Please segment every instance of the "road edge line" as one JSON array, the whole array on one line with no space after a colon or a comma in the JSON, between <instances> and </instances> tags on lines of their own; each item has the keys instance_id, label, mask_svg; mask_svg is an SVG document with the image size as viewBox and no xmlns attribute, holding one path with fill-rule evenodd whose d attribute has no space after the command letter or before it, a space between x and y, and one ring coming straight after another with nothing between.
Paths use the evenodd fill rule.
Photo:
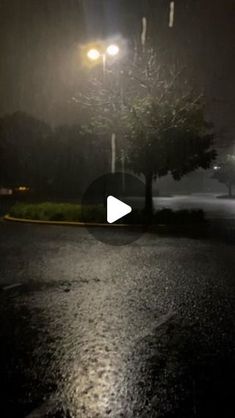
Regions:
<instances>
[{"instance_id":1,"label":"road edge line","mask_svg":"<svg viewBox=\"0 0 235 418\"><path fill-rule=\"evenodd\" d=\"M147 226L143 224L114 224L116 223L111 224L91 222L86 223L86 222L64 221L51 221L39 220L20 218L13 217L8 214L6 214L3 218L4 221L11 222L26 223L44 225L70 226L83 227L107 227L111 228L116 227L143 228Z\"/></svg>"}]
</instances>

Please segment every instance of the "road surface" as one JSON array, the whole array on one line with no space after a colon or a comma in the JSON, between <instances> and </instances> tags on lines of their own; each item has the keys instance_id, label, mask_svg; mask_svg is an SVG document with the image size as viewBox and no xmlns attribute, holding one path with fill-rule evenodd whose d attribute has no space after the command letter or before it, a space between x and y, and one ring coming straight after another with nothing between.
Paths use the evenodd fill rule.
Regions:
<instances>
[{"instance_id":1,"label":"road surface","mask_svg":"<svg viewBox=\"0 0 235 418\"><path fill-rule=\"evenodd\" d=\"M5 418L45 417L52 418L151 418L160 417L173 418L216 417L233 417L235 413L234 399L235 365L235 248L232 243L207 239L196 239L160 236L150 233L128 246L109 246L97 241L83 228L76 228L0 223L0 354L1 416Z\"/></svg>"}]
</instances>

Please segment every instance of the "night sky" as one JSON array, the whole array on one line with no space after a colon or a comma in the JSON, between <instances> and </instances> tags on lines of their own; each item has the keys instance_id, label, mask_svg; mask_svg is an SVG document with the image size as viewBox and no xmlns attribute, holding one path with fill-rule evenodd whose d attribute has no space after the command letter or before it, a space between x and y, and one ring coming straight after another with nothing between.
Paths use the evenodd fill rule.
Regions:
<instances>
[{"instance_id":1,"label":"night sky","mask_svg":"<svg viewBox=\"0 0 235 418\"><path fill-rule=\"evenodd\" d=\"M180 56L184 65L191 69L192 76L196 78L206 93L209 114L216 127L219 136L223 129L223 141L231 142L235 136L235 85L234 81L235 69L235 0L175 0L175 25L173 29L168 28L169 0L15 0L0 0L0 35L1 49L0 82L1 97L0 110L1 115L19 110L25 111L54 124L66 122L73 122L76 118L71 108L71 98L75 93L80 74L80 61L79 46L89 40L108 36L119 35L132 42L140 36L142 15L147 16L152 40L160 48L174 48L174 52Z\"/></svg>"}]
</instances>

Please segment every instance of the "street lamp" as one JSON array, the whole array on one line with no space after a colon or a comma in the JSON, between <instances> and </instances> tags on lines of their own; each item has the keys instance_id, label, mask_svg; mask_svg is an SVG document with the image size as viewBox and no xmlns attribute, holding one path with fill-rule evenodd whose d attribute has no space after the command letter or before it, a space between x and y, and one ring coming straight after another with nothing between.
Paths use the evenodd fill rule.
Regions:
<instances>
[{"instance_id":1,"label":"street lamp","mask_svg":"<svg viewBox=\"0 0 235 418\"><path fill-rule=\"evenodd\" d=\"M105 79L106 65L107 59L108 57L113 58L118 56L120 52L120 47L116 44L110 44L109 46L105 45L105 47L100 46L102 47L100 49L96 48L92 48L87 51L87 57L90 61L94 62L99 61L102 57L103 71L103 79ZM111 139L111 150L112 154L111 163L111 172L115 174L116 156L116 134L112 132Z\"/></svg>"},{"instance_id":2,"label":"street lamp","mask_svg":"<svg viewBox=\"0 0 235 418\"><path fill-rule=\"evenodd\" d=\"M116 44L109 44L105 49L101 48L90 48L87 52L87 58L92 61L97 61L102 57L106 60L107 55L111 57L115 57L116 56L120 53L120 49L118 45Z\"/></svg>"},{"instance_id":3,"label":"street lamp","mask_svg":"<svg viewBox=\"0 0 235 418\"><path fill-rule=\"evenodd\" d=\"M96 61L98 62L102 57L103 69L103 74L105 77L106 66L106 62L108 57L113 57L113 58L119 55L120 51L120 47L116 44L110 44L110 45L98 48L90 48L87 52L87 57L90 61L94 62Z\"/></svg>"},{"instance_id":4,"label":"street lamp","mask_svg":"<svg viewBox=\"0 0 235 418\"><path fill-rule=\"evenodd\" d=\"M98 49L93 48L89 50L88 49L87 55L88 59L92 61L97 61L100 57L101 55Z\"/></svg>"},{"instance_id":5,"label":"street lamp","mask_svg":"<svg viewBox=\"0 0 235 418\"><path fill-rule=\"evenodd\" d=\"M94 62L98 61L97 62L102 58L103 68L103 75L105 78L106 65L107 57L115 57L120 54L120 49L118 45L116 44L111 44L106 47L94 48L90 48L87 52L87 57L90 61Z\"/></svg>"},{"instance_id":6,"label":"street lamp","mask_svg":"<svg viewBox=\"0 0 235 418\"><path fill-rule=\"evenodd\" d=\"M113 56L113 57L118 55L120 51L119 46L114 44L112 44L108 46L106 51L109 56Z\"/></svg>"}]
</instances>

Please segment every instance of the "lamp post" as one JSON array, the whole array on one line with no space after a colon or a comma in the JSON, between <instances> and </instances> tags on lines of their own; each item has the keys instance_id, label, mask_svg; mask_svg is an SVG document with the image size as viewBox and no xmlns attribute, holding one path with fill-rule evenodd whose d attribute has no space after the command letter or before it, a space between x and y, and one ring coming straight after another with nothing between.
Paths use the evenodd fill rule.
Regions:
<instances>
[{"instance_id":1,"label":"lamp post","mask_svg":"<svg viewBox=\"0 0 235 418\"><path fill-rule=\"evenodd\" d=\"M106 63L108 59L109 58L113 58L118 56L120 52L120 49L118 45L114 44L110 44L105 48L90 48L87 52L87 57L90 61L97 62L97 63L101 61L102 61L103 77L105 77L106 67Z\"/></svg>"},{"instance_id":2,"label":"lamp post","mask_svg":"<svg viewBox=\"0 0 235 418\"><path fill-rule=\"evenodd\" d=\"M113 58L118 56L120 52L120 47L116 44L111 44L103 48L90 48L87 52L87 58L91 61L95 62L99 62L102 61L103 77L104 81L105 79L106 69L106 65L108 58ZM111 171L114 175L116 171L116 134L114 131L111 135Z\"/></svg>"}]
</instances>

